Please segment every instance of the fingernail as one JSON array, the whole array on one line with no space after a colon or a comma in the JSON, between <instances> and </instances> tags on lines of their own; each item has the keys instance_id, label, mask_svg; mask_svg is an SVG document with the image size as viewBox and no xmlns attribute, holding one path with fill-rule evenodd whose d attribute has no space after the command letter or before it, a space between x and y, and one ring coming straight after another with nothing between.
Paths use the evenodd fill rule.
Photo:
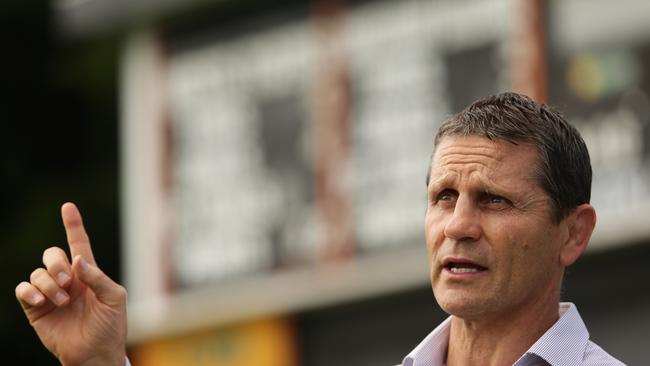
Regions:
<instances>
[{"instance_id":1,"label":"fingernail","mask_svg":"<svg viewBox=\"0 0 650 366\"><path fill-rule=\"evenodd\" d=\"M44 297L44 296L39 293L32 295L32 305L36 305L43 301Z\"/></svg>"},{"instance_id":2,"label":"fingernail","mask_svg":"<svg viewBox=\"0 0 650 366\"><path fill-rule=\"evenodd\" d=\"M61 272L57 274L57 278L59 285L63 286L66 285L71 278L68 274L64 272Z\"/></svg>"},{"instance_id":3,"label":"fingernail","mask_svg":"<svg viewBox=\"0 0 650 366\"><path fill-rule=\"evenodd\" d=\"M66 293L59 291L61 292L57 292L55 296L55 301L58 305L62 305L63 304L67 301L68 297Z\"/></svg>"},{"instance_id":4,"label":"fingernail","mask_svg":"<svg viewBox=\"0 0 650 366\"><path fill-rule=\"evenodd\" d=\"M80 268L82 271L83 272L87 272L89 267L88 262L82 257L80 257Z\"/></svg>"}]
</instances>

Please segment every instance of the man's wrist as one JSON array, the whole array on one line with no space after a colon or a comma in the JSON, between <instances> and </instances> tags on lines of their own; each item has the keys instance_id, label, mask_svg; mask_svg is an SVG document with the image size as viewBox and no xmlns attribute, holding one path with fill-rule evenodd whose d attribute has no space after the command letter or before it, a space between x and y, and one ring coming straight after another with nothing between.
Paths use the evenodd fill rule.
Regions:
<instances>
[{"instance_id":1,"label":"man's wrist","mask_svg":"<svg viewBox=\"0 0 650 366\"><path fill-rule=\"evenodd\" d=\"M104 356L98 356L88 360L80 365L78 366L130 366L125 350L123 350Z\"/></svg>"}]
</instances>

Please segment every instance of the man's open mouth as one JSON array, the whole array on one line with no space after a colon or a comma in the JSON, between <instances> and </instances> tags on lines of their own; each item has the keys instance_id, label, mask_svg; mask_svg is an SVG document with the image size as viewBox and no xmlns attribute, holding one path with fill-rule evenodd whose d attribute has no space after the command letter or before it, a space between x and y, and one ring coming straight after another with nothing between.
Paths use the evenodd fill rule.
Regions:
<instances>
[{"instance_id":1,"label":"man's open mouth","mask_svg":"<svg viewBox=\"0 0 650 366\"><path fill-rule=\"evenodd\" d=\"M487 268L481 266L470 262L461 262L449 261L443 266L451 272L459 274L464 273L476 273L481 272L487 270Z\"/></svg>"}]
</instances>

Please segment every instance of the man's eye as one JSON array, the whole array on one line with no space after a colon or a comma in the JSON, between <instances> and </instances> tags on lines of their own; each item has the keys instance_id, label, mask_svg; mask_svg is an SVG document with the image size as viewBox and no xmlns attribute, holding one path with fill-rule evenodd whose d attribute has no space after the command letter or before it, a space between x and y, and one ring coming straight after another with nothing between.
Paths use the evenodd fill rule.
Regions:
<instances>
[{"instance_id":1,"label":"man's eye","mask_svg":"<svg viewBox=\"0 0 650 366\"><path fill-rule=\"evenodd\" d=\"M496 204L503 203L507 203L507 200L504 198L500 196L491 196L490 199L490 203Z\"/></svg>"},{"instance_id":2,"label":"man's eye","mask_svg":"<svg viewBox=\"0 0 650 366\"><path fill-rule=\"evenodd\" d=\"M437 197L437 201L451 201L455 199L455 193L449 190L445 190L440 193L439 193Z\"/></svg>"},{"instance_id":3,"label":"man's eye","mask_svg":"<svg viewBox=\"0 0 650 366\"><path fill-rule=\"evenodd\" d=\"M484 198L484 202L488 204L495 205L510 205L511 201L504 197L497 195L487 194Z\"/></svg>"}]
</instances>

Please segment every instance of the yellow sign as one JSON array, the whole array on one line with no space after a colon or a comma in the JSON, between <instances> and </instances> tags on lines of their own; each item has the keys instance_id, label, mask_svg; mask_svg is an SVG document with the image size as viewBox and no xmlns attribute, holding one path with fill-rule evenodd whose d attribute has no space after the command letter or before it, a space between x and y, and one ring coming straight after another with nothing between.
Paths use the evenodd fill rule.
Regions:
<instances>
[{"instance_id":1,"label":"yellow sign","mask_svg":"<svg viewBox=\"0 0 650 366\"><path fill-rule=\"evenodd\" d=\"M130 350L129 355L134 366L294 366L298 364L295 331L292 323L288 319L275 318L260 320L172 338L137 345Z\"/></svg>"}]
</instances>

